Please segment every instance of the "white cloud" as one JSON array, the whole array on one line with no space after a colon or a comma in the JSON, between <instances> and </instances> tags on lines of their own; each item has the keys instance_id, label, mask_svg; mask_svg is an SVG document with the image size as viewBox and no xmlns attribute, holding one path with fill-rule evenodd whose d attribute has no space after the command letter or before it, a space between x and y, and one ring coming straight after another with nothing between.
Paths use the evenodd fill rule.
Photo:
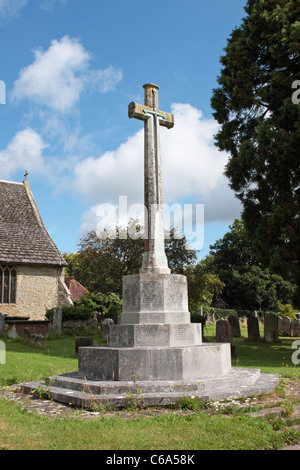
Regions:
<instances>
[{"instance_id":1,"label":"white cloud","mask_svg":"<svg viewBox=\"0 0 300 470\"><path fill-rule=\"evenodd\" d=\"M223 173L228 157L226 153L218 151L214 144L214 135L217 131L217 123L212 119L204 119L201 112L190 104L172 104L172 111L175 116L175 127L169 131L161 127L161 145L164 192L164 203L171 205L177 202L204 204L205 208L205 221L230 221L239 214L240 206L228 186L228 182ZM107 203L112 205L112 219L114 209L118 215L119 196L126 195L128 206L143 203L143 192L144 178L143 173L144 133L142 128L116 150L112 152L107 152L99 157L91 157L82 161L75 166L75 187L92 206L91 210L85 214L82 230L91 229L104 219L101 211L108 209ZM110 220L106 213L105 221Z\"/></svg>"},{"instance_id":2,"label":"white cloud","mask_svg":"<svg viewBox=\"0 0 300 470\"><path fill-rule=\"evenodd\" d=\"M91 55L78 40L66 36L59 40L52 40L49 48L45 51L37 48L34 52L35 59L32 64L21 70L19 77L15 82L12 94L13 99L20 100L27 98L32 100L39 104L44 105L52 109L63 113L70 112L77 103L83 90L89 86L97 86L99 91L104 92L113 89L122 78L122 73L111 66L104 70L94 70L90 68Z\"/></svg>"},{"instance_id":3,"label":"white cloud","mask_svg":"<svg viewBox=\"0 0 300 470\"><path fill-rule=\"evenodd\" d=\"M45 161L42 155L46 145L41 137L31 128L28 128L17 133L13 138L5 150L0 151L0 167L1 169L0 174L2 179L9 178L18 170L26 170L30 173L42 173L46 171Z\"/></svg>"},{"instance_id":4,"label":"white cloud","mask_svg":"<svg viewBox=\"0 0 300 470\"><path fill-rule=\"evenodd\" d=\"M101 157L97 158L92 157L85 159L76 165L74 170L75 174L75 184L77 189L89 202L93 203L108 202L112 201L116 203L120 195L126 195L131 204L142 200L143 190L143 166L144 162L143 155L143 131L141 130L131 137L115 151L104 153Z\"/></svg>"},{"instance_id":5,"label":"white cloud","mask_svg":"<svg viewBox=\"0 0 300 470\"><path fill-rule=\"evenodd\" d=\"M0 17L6 18L8 17L17 16L20 10L27 5L28 1L29 0L0 0Z\"/></svg>"}]
</instances>

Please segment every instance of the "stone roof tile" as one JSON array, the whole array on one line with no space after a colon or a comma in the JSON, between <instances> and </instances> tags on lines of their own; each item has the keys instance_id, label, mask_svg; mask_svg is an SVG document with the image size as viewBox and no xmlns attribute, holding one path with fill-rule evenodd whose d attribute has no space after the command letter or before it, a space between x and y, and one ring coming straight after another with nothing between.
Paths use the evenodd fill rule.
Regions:
<instances>
[{"instance_id":1,"label":"stone roof tile","mask_svg":"<svg viewBox=\"0 0 300 470\"><path fill-rule=\"evenodd\" d=\"M30 264L62 266L66 266L66 263L61 254L48 233L43 223L32 194L28 181L26 179L23 184L3 181L0 181L0 263L13 264Z\"/></svg>"}]
</instances>

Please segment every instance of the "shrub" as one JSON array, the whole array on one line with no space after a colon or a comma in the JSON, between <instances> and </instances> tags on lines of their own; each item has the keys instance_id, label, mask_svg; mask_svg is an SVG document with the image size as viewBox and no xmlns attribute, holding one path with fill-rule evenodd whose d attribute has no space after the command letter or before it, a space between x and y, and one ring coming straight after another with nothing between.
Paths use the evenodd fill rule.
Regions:
<instances>
[{"instance_id":1,"label":"shrub","mask_svg":"<svg viewBox=\"0 0 300 470\"><path fill-rule=\"evenodd\" d=\"M81 306L63 306L62 309L62 321L77 320L88 320L92 318L92 312L94 311L89 308ZM53 320L54 309L49 309L46 313L46 318L51 321Z\"/></svg>"},{"instance_id":2,"label":"shrub","mask_svg":"<svg viewBox=\"0 0 300 470\"><path fill-rule=\"evenodd\" d=\"M114 323L118 323L118 319L122 309L122 301L117 294L85 293L81 299L74 302L74 306L62 306L62 321L75 320L87 320L91 319L94 311L104 314L104 317L113 319ZM49 309L46 313L46 318L51 321L53 320L54 309Z\"/></svg>"},{"instance_id":3,"label":"shrub","mask_svg":"<svg viewBox=\"0 0 300 470\"><path fill-rule=\"evenodd\" d=\"M296 318L296 312L291 304L283 304L285 305L281 305L280 309L280 313L279 313L281 317L286 317L284 316L291 318L291 319Z\"/></svg>"},{"instance_id":4,"label":"shrub","mask_svg":"<svg viewBox=\"0 0 300 470\"><path fill-rule=\"evenodd\" d=\"M105 317L113 319L114 323L116 324L122 311L122 301L118 295L114 293L107 294L99 293L85 293L80 300L74 302L76 308L81 307L90 308L91 312L96 311L103 313Z\"/></svg>"}]
</instances>

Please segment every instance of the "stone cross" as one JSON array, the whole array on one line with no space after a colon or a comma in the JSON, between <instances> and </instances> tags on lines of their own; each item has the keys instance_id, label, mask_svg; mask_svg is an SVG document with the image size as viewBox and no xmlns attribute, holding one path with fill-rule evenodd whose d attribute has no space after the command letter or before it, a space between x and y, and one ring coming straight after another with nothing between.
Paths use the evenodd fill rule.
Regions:
<instances>
[{"instance_id":1,"label":"stone cross","mask_svg":"<svg viewBox=\"0 0 300 470\"><path fill-rule=\"evenodd\" d=\"M143 258L143 263L140 272L153 272L165 274L169 274L170 272L165 252L164 239L163 202L160 145L160 140L159 125L163 126L169 129L174 126L174 115L160 111L158 105L158 86L150 83L144 85L145 95L145 104L143 105L133 102L129 104L128 113L129 118L135 118L144 121L144 193L145 215L145 231L147 235L145 241L145 250Z\"/></svg>"}]
</instances>

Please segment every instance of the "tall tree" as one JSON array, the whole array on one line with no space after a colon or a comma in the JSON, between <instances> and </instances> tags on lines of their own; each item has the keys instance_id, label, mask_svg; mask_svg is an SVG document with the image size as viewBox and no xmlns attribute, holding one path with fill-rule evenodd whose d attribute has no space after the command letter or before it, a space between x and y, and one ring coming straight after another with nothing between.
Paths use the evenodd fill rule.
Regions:
<instances>
[{"instance_id":1,"label":"tall tree","mask_svg":"<svg viewBox=\"0 0 300 470\"><path fill-rule=\"evenodd\" d=\"M216 241L214 245L210 246L210 251L209 255L197 265L194 271L198 276L202 274L212 273L219 276L220 280L225 284L222 294L227 300L231 307L250 309L277 310L281 303L289 303L296 304L295 293L296 288L295 284L283 279L280 275L271 273L269 269L265 269L259 262L256 255L251 238L242 221L236 219L234 223L230 228L230 231L224 235L222 239Z\"/></svg>"},{"instance_id":2,"label":"tall tree","mask_svg":"<svg viewBox=\"0 0 300 470\"><path fill-rule=\"evenodd\" d=\"M219 87L214 90L211 102L215 117L221 125L220 130L216 136L216 144L219 149L229 152L229 159L226 169L226 174L229 179L231 187L243 205L243 219L247 229L251 234L254 246L261 262L267 267L288 279L292 276L300 286L300 106L292 99L294 82L300 79L300 2L293 0L248 0L245 10L247 14L238 28L234 29L227 43L225 54L221 59L222 69L218 79Z\"/></svg>"},{"instance_id":3,"label":"tall tree","mask_svg":"<svg viewBox=\"0 0 300 470\"><path fill-rule=\"evenodd\" d=\"M122 277L126 275L134 274L138 273L142 263L142 257L144 250L144 242L143 238L144 230L143 226L135 220L130 220L128 227L126 229L119 227L112 228L98 233L91 231L82 238L79 245L80 249L78 253L66 254L65 258L68 263L68 273L75 276L77 280L81 283L91 292L99 292L107 294L114 293L122 296ZM187 243L185 235L179 239L176 230L172 229L166 236L165 245L170 269L175 273L183 273L188 266L192 266L195 262L197 257L195 250L191 249Z\"/></svg>"}]
</instances>

